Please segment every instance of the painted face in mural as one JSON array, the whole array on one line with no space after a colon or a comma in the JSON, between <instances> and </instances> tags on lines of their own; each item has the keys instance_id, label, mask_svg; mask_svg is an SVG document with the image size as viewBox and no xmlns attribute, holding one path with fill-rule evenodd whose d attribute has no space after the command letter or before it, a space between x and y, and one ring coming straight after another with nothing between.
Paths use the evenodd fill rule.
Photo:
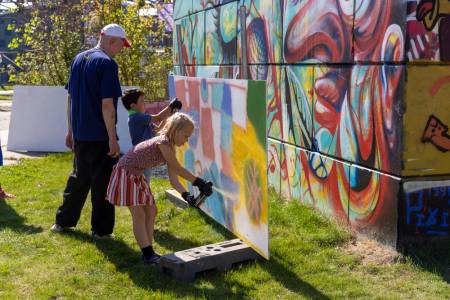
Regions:
<instances>
[{"instance_id":1,"label":"painted face in mural","mask_svg":"<svg viewBox=\"0 0 450 300\"><path fill-rule=\"evenodd\" d=\"M175 146L179 147L184 145L192 134L194 130L194 128L193 126L189 126L181 129L176 132L174 138L174 142Z\"/></svg>"},{"instance_id":2,"label":"painted face in mural","mask_svg":"<svg viewBox=\"0 0 450 300\"><path fill-rule=\"evenodd\" d=\"M143 113L145 112L145 99L144 95L141 95L138 99L136 103L132 103L130 106L131 108L140 112Z\"/></svg>"}]
</instances>

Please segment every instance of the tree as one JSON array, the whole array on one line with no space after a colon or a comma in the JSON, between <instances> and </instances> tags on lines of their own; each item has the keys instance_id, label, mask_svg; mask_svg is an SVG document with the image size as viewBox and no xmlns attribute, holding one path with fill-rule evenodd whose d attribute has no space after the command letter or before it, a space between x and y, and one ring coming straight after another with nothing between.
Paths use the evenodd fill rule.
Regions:
<instances>
[{"instance_id":1,"label":"tree","mask_svg":"<svg viewBox=\"0 0 450 300\"><path fill-rule=\"evenodd\" d=\"M123 26L133 47L125 50L115 58L119 66L119 73L122 85L140 86L147 95L147 99L155 100L166 97L167 76L172 67L172 55L170 47L160 47L161 42L166 36L164 23L157 18L142 15L143 11L152 7L157 8L160 4L148 4L144 1L140 1L135 5L123 7L120 0L44 0L34 5L31 11L20 7L22 14L29 13L29 20L21 24L17 24L15 30L20 34L9 46L13 49L22 45L26 50L17 56L16 62L24 71L10 75L14 81L21 84L44 85L65 85L71 61L76 54L95 45L100 31L103 26L110 23L117 23Z\"/></svg>"}]
</instances>

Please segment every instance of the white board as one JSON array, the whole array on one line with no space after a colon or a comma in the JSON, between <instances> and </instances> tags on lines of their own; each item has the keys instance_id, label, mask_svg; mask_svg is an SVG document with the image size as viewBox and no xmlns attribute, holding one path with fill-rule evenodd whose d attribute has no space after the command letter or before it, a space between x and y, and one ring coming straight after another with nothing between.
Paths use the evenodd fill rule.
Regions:
<instances>
[{"instance_id":1,"label":"white board","mask_svg":"<svg viewBox=\"0 0 450 300\"><path fill-rule=\"evenodd\" d=\"M69 150L65 145L65 138L67 131L67 119L66 115L67 107L67 92L62 86L16 86L15 88L10 122L7 149L10 151L27 151L50 152L64 152ZM128 114L119 98L118 109L117 133L119 137L119 144L122 152L126 152L131 146L131 138L130 138L127 124Z\"/></svg>"}]
</instances>

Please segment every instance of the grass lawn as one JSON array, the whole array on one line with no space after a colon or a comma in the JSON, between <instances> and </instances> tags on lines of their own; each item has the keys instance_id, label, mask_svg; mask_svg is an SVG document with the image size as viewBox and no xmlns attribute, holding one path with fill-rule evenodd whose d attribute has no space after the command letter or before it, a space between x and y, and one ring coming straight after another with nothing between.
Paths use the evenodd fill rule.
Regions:
<instances>
[{"instance_id":1,"label":"grass lawn","mask_svg":"<svg viewBox=\"0 0 450 300\"><path fill-rule=\"evenodd\" d=\"M14 85L5 85L0 87L0 91L7 91L12 90L14 89ZM13 99L13 96L11 95L0 95L0 101L3 100L9 100L9 101Z\"/></svg>"},{"instance_id":2,"label":"grass lawn","mask_svg":"<svg viewBox=\"0 0 450 300\"><path fill-rule=\"evenodd\" d=\"M115 240L93 240L90 236L90 205L88 200L77 228L64 234L53 234L47 229L53 224L55 212L61 201L66 178L71 168L71 154L56 154L41 159L27 160L17 165L0 168L0 182L6 191L15 194L18 198L11 200L0 200L0 299L196 299L200 298L223 299L300 299L304 298L325 299L345 298L414 299L450 299L450 286L439 268L449 266L449 252L434 263L419 265L409 256L397 263L381 265L364 265L359 255L346 253L343 249L352 236L343 228L310 209L295 202L285 203L271 194L270 209L270 244L271 260L240 265L225 273L210 272L200 275L194 283L182 283L158 272L154 267L141 265L139 250L132 233L128 209L116 209ZM164 198L164 190L170 186L166 180L153 180L152 188L158 200L159 213L156 228L156 250L163 254L234 238L197 210L182 210L175 207Z\"/></svg>"}]
</instances>

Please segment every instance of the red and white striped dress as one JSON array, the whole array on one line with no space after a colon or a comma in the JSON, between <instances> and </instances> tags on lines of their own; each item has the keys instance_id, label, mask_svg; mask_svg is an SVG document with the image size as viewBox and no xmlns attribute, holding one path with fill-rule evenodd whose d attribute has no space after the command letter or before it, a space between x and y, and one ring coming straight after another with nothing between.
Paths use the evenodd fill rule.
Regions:
<instances>
[{"instance_id":1,"label":"red and white striped dress","mask_svg":"<svg viewBox=\"0 0 450 300\"><path fill-rule=\"evenodd\" d=\"M120 206L127 206L150 205L154 203L154 198L149 185L143 174L145 169L162 165L167 163L157 145L163 144L171 146L167 138L164 134L163 136L158 136L140 143L135 146L124 155L114 167L111 176L107 191L106 199L112 204Z\"/></svg>"}]
</instances>

